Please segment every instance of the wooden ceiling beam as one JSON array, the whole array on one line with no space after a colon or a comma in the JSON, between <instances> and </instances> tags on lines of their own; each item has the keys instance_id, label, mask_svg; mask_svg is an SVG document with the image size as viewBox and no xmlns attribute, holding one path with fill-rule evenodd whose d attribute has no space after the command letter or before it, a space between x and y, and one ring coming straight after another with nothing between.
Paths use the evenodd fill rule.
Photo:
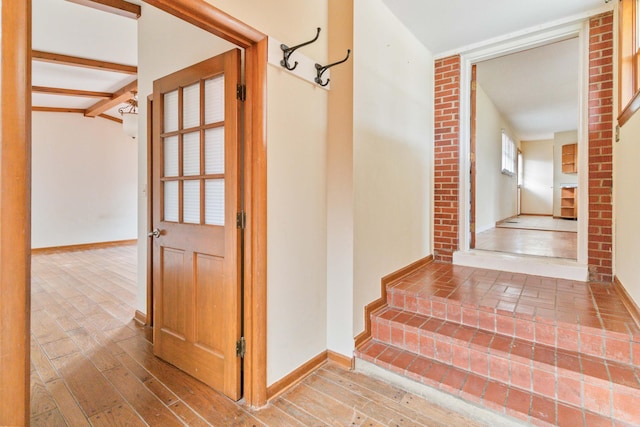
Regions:
<instances>
[{"instance_id":1,"label":"wooden ceiling beam","mask_svg":"<svg viewBox=\"0 0 640 427\"><path fill-rule=\"evenodd\" d=\"M79 108L75 108L53 107L32 106L32 111L37 112L46 112L69 113L79 113L84 114L85 110L85 109Z\"/></svg>"},{"instance_id":2,"label":"wooden ceiling beam","mask_svg":"<svg viewBox=\"0 0 640 427\"><path fill-rule=\"evenodd\" d=\"M39 93L58 95L71 96L81 97L102 98L109 98L113 95L108 92L101 92L71 89L50 87L36 86L32 86L32 92Z\"/></svg>"},{"instance_id":3,"label":"wooden ceiling beam","mask_svg":"<svg viewBox=\"0 0 640 427\"><path fill-rule=\"evenodd\" d=\"M102 100L86 109L85 116L90 117L95 117L116 106L127 101L133 97L133 92L136 92L138 87L138 82L135 80L120 89L111 95L109 99Z\"/></svg>"},{"instance_id":4,"label":"wooden ceiling beam","mask_svg":"<svg viewBox=\"0 0 640 427\"><path fill-rule=\"evenodd\" d=\"M104 61L90 59L59 54L34 50L32 52L32 59L34 60L62 65L74 66L105 71L123 73L133 75L137 75L137 67L135 66L121 64Z\"/></svg>"},{"instance_id":5,"label":"wooden ceiling beam","mask_svg":"<svg viewBox=\"0 0 640 427\"><path fill-rule=\"evenodd\" d=\"M66 113L73 113L84 114L86 110L81 108L52 107L36 106L32 106L32 112L43 112ZM98 117L118 123L122 125L123 120L112 116L104 114L100 114L96 117Z\"/></svg>"},{"instance_id":6,"label":"wooden ceiling beam","mask_svg":"<svg viewBox=\"0 0 640 427\"><path fill-rule=\"evenodd\" d=\"M122 0L67 0L67 1L92 8L132 19L138 19L141 15L141 6Z\"/></svg>"},{"instance_id":7,"label":"wooden ceiling beam","mask_svg":"<svg viewBox=\"0 0 640 427\"><path fill-rule=\"evenodd\" d=\"M123 120L109 115L103 114L101 114L96 117L99 117L105 119L121 124L123 123Z\"/></svg>"}]
</instances>

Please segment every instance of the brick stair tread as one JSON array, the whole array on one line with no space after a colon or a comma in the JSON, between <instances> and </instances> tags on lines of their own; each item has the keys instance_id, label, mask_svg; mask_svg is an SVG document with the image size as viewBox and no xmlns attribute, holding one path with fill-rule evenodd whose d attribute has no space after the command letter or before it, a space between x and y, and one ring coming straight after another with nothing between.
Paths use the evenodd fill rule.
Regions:
<instances>
[{"instance_id":1,"label":"brick stair tread","mask_svg":"<svg viewBox=\"0 0 640 427\"><path fill-rule=\"evenodd\" d=\"M627 393L632 393L640 398L640 368L630 364L625 364L574 351L562 349L556 347L453 322L387 307L373 314L372 324L378 319L388 323L389 334L381 333L372 337L379 341L403 347L420 355L421 349L415 345L407 345L406 332L417 335L419 340L424 336L433 337L434 342L451 343L452 353L456 350L469 349L487 353L492 356L504 359L505 370L517 363L530 370L532 366L543 371L554 372L557 368L558 378L568 381L582 381L583 379L595 384L612 383ZM451 364L461 367L457 364L452 356ZM431 354L421 354L427 357Z\"/></svg>"},{"instance_id":2,"label":"brick stair tread","mask_svg":"<svg viewBox=\"0 0 640 427\"><path fill-rule=\"evenodd\" d=\"M443 391L475 404L479 404L493 410L540 426L562 425L581 426L582 422L576 424L576 419L585 420L586 425L611 425L611 418L590 411L583 407L563 402L557 402L553 399L534 392L507 385L500 382L411 352L376 340L371 340L356 352L356 356L375 365L423 384Z\"/></svg>"},{"instance_id":3,"label":"brick stair tread","mask_svg":"<svg viewBox=\"0 0 640 427\"><path fill-rule=\"evenodd\" d=\"M396 288L398 281L387 285L387 299L390 307L417 314L425 314L420 307L420 300L434 302L443 310L447 310L449 306L456 306L459 312L462 308L475 309L481 312L501 316L516 318L524 320L546 322L550 324L554 323L560 327L565 327L568 329L576 329L576 324L572 322L561 319L550 319L543 316L536 316L528 314L514 312L480 304L474 304L460 301L443 296L427 294L422 294L418 291ZM617 331L609 330L605 331L600 327L596 327L586 324L580 324L580 328L583 332L595 335L605 335L609 337L622 340L629 339L636 343L640 343L640 332L637 328L632 331L624 330ZM399 300L404 300L408 296L416 301L409 305L415 305L415 307L410 309L405 306L401 307L394 296L402 296ZM446 319L448 313L435 310L429 315L440 318Z\"/></svg>"}]
</instances>

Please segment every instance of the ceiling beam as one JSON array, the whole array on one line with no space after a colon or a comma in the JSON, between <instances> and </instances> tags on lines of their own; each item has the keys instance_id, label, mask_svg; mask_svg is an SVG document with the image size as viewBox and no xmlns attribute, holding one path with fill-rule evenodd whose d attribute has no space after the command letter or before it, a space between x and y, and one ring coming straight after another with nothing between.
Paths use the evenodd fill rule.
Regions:
<instances>
[{"instance_id":1,"label":"ceiling beam","mask_svg":"<svg viewBox=\"0 0 640 427\"><path fill-rule=\"evenodd\" d=\"M81 90L73 89L60 88L37 86L32 86L32 92L37 93L41 93L58 95L71 96L81 97L102 98L110 98L112 94L108 92L101 92Z\"/></svg>"},{"instance_id":2,"label":"ceiling beam","mask_svg":"<svg viewBox=\"0 0 640 427\"><path fill-rule=\"evenodd\" d=\"M123 120L109 115L103 114L101 114L96 117L98 117L112 121L121 124L123 123Z\"/></svg>"},{"instance_id":3,"label":"ceiling beam","mask_svg":"<svg viewBox=\"0 0 640 427\"><path fill-rule=\"evenodd\" d=\"M135 75L137 74L137 67L135 66L121 64L104 61L90 59L71 56L54 53L32 50L32 59L34 60L62 65L67 65L113 72Z\"/></svg>"},{"instance_id":4,"label":"ceiling beam","mask_svg":"<svg viewBox=\"0 0 640 427\"><path fill-rule=\"evenodd\" d=\"M92 8L132 19L138 19L141 15L141 6L122 0L67 0L67 1Z\"/></svg>"},{"instance_id":5,"label":"ceiling beam","mask_svg":"<svg viewBox=\"0 0 640 427\"><path fill-rule=\"evenodd\" d=\"M32 106L32 111L43 112L47 112L70 113L84 113L85 110L80 108L68 108L54 107L50 107Z\"/></svg>"},{"instance_id":6,"label":"ceiling beam","mask_svg":"<svg viewBox=\"0 0 640 427\"><path fill-rule=\"evenodd\" d=\"M111 95L110 95L109 99L102 100L86 109L85 116L90 117L95 117L116 106L127 101L133 97L133 92L136 92L138 87L138 82L135 80L120 89Z\"/></svg>"}]
</instances>

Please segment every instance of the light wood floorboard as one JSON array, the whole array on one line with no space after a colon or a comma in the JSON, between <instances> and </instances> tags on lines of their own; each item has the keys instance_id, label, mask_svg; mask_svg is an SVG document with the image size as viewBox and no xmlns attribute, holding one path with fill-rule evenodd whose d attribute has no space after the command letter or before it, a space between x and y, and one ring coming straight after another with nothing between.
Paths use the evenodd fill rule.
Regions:
<instances>
[{"instance_id":1,"label":"light wood floorboard","mask_svg":"<svg viewBox=\"0 0 640 427\"><path fill-rule=\"evenodd\" d=\"M386 383L328 363L264 408L256 410L230 400L191 377L154 356L148 334L133 321L136 277L136 246L128 246L32 255L32 317L31 426L37 426L277 426L421 426L480 425L473 421Z\"/></svg>"}]
</instances>

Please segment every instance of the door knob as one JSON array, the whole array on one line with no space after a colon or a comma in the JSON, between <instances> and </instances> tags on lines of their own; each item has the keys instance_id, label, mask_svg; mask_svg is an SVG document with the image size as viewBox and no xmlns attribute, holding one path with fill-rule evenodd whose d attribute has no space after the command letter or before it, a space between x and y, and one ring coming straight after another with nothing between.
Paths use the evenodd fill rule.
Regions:
<instances>
[{"instance_id":1,"label":"door knob","mask_svg":"<svg viewBox=\"0 0 640 427\"><path fill-rule=\"evenodd\" d=\"M148 237L160 238L161 233L160 229L157 228L152 231L148 233Z\"/></svg>"}]
</instances>

